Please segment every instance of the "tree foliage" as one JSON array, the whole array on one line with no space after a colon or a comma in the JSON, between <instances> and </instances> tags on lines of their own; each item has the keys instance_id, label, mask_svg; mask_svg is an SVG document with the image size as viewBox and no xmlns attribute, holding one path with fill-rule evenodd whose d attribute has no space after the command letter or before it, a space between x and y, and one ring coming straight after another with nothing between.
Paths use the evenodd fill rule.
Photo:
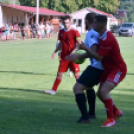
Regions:
<instances>
[{"instance_id":1,"label":"tree foliage","mask_svg":"<svg viewBox=\"0 0 134 134\"><path fill-rule=\"evenodd\" d=\"M124 1L126 2L121 2L120 9L126 9L127 11L127 15L129 23L130 22L134 22L134 1Z\"/></svg>"},{"instance_id":2,"label":"tree foliage","mask_svg":"<svg viewBox=\"0 0 134 134\"><path fill-rule=\"evenodd\" d=\"M115 10L118 9L118 8L120 4L120 0L39 0L40 2L40 7L48 8L53 10L66 13L66 12L71 13L86 7L93 7L97 9L101 10L108 13L114 13ZM36 5L36 0L17 0L15 1L19 1L21 5L26 6L30 6L35 7ZM14 1L12 0L1 0L4 1Z\"/></svg>"},{"instance_id":3,"label":"tree foliage","mask_svg":"<svg viewBox=\"0 0 134 134\"><path fill-rule=\"evenodd\" d=\"M13 1L14 0L0 0L0 3L9 4L13 4L14 3L14 4L19 5L19 0L15 0L15 3Z\"/></svg>"}]
</instances>

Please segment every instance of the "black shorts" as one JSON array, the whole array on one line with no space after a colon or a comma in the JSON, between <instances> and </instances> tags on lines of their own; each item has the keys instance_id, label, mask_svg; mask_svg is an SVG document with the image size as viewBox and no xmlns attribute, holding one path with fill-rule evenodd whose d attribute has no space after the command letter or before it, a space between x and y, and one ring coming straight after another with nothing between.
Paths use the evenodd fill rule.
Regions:
<instances>
[{"instance_id":1,"label":"black shorts","mask_svg":"<svg viewBox=\"0 0 134 134\"><path fill-rule=\"evenodd\" d=\"M77 83L79 83L86 87L92 87L98 84L100 79L103 72L103 70L97 69L89 65L86 69L85 71L84 69L84 71L81 75L77 81Z\"/></svg>"}]
</instances>

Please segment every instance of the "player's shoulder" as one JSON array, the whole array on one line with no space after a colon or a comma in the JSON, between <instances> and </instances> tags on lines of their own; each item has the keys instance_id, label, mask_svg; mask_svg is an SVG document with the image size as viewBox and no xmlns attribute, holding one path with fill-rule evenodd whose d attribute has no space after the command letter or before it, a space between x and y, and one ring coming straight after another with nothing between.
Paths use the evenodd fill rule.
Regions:
<instances>
[{"instance_id":1,"label":"player's shoulder","mask_svg":"<svg viewBox=\"0 0 134 134\"><path fill-rule=\"evenodd\" d=\"M64 28L62 29L60 29L59 32L60 33L64 32Z\"/></svg>"},{"instance_id":2,"label":"player's shoulder","mask_svg":"<svg viewBox=\"0 0 134 134\"><path fill-rule=\"evenodd\" d=\"M108 31L107 34L107 40L112 42L116 41L116 39L112 32Z\"/></svg>"},{"instance_id":3,"label":"player's shoulder","mask_svg":"<svg viewBox=\"0 0 134 134\"><path fill-rule=\"evenodd\" d=\"M89 31L88 32L86 36L89 38L99 38L99 33L97 32L93 29L92 29Z\"/></svg>"},{"instance_id":4,"label":"player's shoulder","mask_svg":"<svg viewBox=\"0 0 134 134\"><path fill-rule=\"evenodd\" d=\"M74 27L70 27L70 31L75 31L73 32L79 31Z\"/></svg>"}]
</instances>

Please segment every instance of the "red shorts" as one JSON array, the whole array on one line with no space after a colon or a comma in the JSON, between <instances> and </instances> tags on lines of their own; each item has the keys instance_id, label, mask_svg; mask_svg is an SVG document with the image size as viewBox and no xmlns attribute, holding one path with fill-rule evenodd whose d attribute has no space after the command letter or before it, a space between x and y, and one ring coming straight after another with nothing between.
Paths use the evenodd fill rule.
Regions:
<instances>
[{"instance_id":1,"label":"red shorts","mask_svg":"<svg viewBox=\"0 0 134 134\"><path fill-rule=\"evenodd\" d=\"M104 71L101 76L100 82L102 85L105 81L109 81L115 84L116 85L117 85L125 78L127 71L122 70L124 71L122 71L118 69L113 69L107 70L108 69L104 70Z\"/></svg>"},{"instance_id":2,"label":"red shorts","mask_svg":"<svg viewBox=\"0 0 134 134\"><path fill-rule=\"evenodd\" d=\"M69 67L71 70L72 71L75 73L80 71L80 69L79 65L74 63L75 62L70 62L64 59L62 60L61 61L59 65L58 71L61 72L66 72L68 69Z\"/></svg>"}]
</instances>

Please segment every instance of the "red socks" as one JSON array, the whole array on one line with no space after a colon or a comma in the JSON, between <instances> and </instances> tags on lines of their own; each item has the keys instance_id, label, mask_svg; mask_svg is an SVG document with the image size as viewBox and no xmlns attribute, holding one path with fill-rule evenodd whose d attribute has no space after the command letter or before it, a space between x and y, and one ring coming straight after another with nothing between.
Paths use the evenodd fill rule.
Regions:
<instances>
[{"instance_id":1,"label":"red socks","mask_svg":"<svg viewBox=\"0 0 134 134\"><path fill-rule=\"evenodd\" d=\"M113 107L113 114L117 113L115 112L119 110L118 109L115 105L114 102L112 103ZM113 101L113 100L112 99L112 101Z\"/></svg>"},{"instance_id":2,"label":"red socks","mask_svg":"<svg viewBox=\"0 0 134 134\"><path fill-rule=\"evenodd\" d=\"M60 84L62 79L58 77L57 77L53 85L52 90L57 91L57 89L59 85Z\"/></svg>"},{"instance_id":3,"label":"red socks","mask_svg":"<svg viewBox=\"0 0 134 134\"><path fill-rule=\"evenodd\" d=\"M80 76L80 75L76 76L75 75L76 81L77 81Z\"/></svg>"},{"instance_id":4,"label":"red socks","mask_svg":"<svg viewBox=\"0 0 134 134\"><path fill-rule=\"evenodd\" d=\"M109 119L113 119L113 104L112 106L113 102L111 98L110 99L104 100L103 101L104 104L106 109L107 115L108 120Z\"/></svg>"}]
</instances>

